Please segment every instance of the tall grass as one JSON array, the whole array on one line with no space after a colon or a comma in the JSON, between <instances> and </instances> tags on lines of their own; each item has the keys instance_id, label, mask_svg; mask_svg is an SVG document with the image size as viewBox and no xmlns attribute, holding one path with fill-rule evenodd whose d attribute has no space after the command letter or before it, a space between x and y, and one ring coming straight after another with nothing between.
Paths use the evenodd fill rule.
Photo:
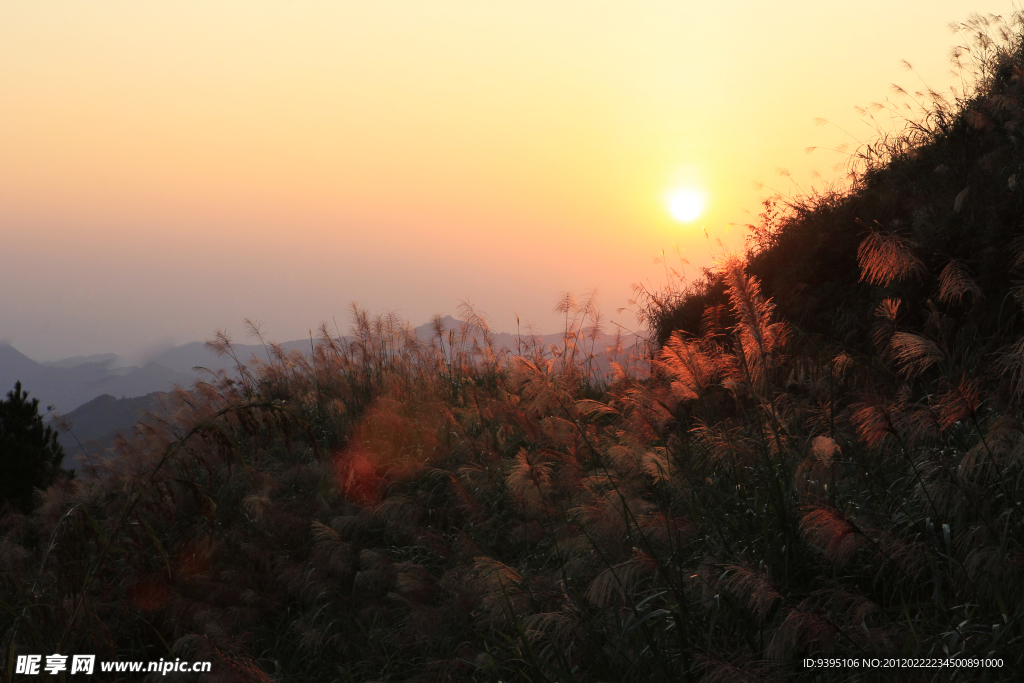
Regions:
<instances>
[{"instance_id":1,"label":"tall grass","mask_svg":"<svg viewBox=\"0 0 1024 683\"><path fill-rule=\"evenodd\" d=\"M750 680L822 677L798 664L802 656L1002 658L1004 668L947 674L1012 681L1022 667L1021 466L1024 432L1017 403L1005 401L1004 379L955 350L901 331L890 336L888 359L843 355L788 330L737 257L720 265L735 325L700 336L672 335L644 374L624 372L599 388L586 380L586 358L562 350L530 356L504 354L487 345L482 320L422 342L391 317L372 319L357 310L350 342L324 334L308 356L271 347L271 357L176 394L174 419L141 425L93 481L68 482L46 491L34 516L9 514L3 519L4 645L9 655L44 651L95 652L105 658L212 658L215 677L233 680ZM215 348L231 354L231 343L221 336Z\"/></svg>"}]
</instances>

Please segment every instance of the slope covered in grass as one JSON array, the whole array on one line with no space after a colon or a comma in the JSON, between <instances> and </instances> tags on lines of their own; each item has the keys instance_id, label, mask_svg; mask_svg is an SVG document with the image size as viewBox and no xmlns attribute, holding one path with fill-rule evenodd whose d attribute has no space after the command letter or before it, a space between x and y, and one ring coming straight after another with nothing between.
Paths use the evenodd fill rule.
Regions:
<instances>
[{"instance_id":1,"label":"slope covered in grass","mask_svg":"<svg viewBox=\"0 0 1024 683\"><path fill-rule=\"evenodd\" d=\"M141 426L95 480L65 482L46 490L32 515L6 514L0 523L0 633L11 676L17 653L92 653L103 659L211 659L213 681L728 681L1019 680L1024 671L1024 427L1021 410L1022 349L1012 250L986 248L996 238L1012 243L1017 227L1000 224L983 236L980 222L1010 216L1014 187L989 188L975 178L975 147L1006 136L1007 115L991 128L970 124L972 107L993 93L1015 93L1018 41L983 63L1006 79L982 80L978 96L949 110L949 130L868 167L851 192L802 204L764 232L748 260L725 258L700 291L660 300L683 304L697 324L666 331L648 363L621 361L610 378L594 376L588 353L594 309L563 300L568 327L562 347L529 346L514 356L495 346L483 319L467 310L465 326L423 339L396 319L355 312L349 339L323 333L312 356L275 349L269 362L244 365L170 398L170 417ZM804 657L958 659L942 669L807 669ZM966 161L949 182L921 159L950 140L961 140ZM941 237L929 242L900 211L907 197L935 197L928 214ZM945 209L939 199L966 179L970 191ZM1013 147L1007 147L992 176L1013 170ZM895 184L901 177L920 183L918 195ZM230 357L232 344L221 337L212 346ZM953 252L956 234L973 246Z\"/></svg>"},{"instance_id":2,"label":"slope covered in grass","mask_svg":"<svg viewBox=\"0 0 1024 683\"><path fill-rule=\"evenodd\" d=\"M1016 302L1024 225L1024 106L1024 79L1019 30L1010 22L976 17L958 28L964 46L953 51L955 63L974 88L943 95L926 88L913 94L893 85L898 99L863 109L865 120L876 128L877 138L839 151L846 156L850 183L843 189L769 200L749 244L747 272L757 277L783 317L800 330L871 350L869 320L882 299L895 295L903 299L906 325L923 326L936 307L951 315L963 314L981 337L1008 337L1020 332L1020 307ZM694 283L693 291L652 301L649 312L661 343L677 328L698 334L705 303L721 304L727 300L720 279L712 273L705 282ZM914 258L914 267L899 278L864 276L857 253L868 235L899 241Z\"/></svg>"}]
</instances>

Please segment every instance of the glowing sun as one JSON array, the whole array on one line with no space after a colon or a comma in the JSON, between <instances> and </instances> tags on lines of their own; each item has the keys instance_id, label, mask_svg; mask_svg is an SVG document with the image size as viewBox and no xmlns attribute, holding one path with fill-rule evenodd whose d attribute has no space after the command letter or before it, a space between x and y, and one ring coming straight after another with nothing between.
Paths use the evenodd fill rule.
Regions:
<instances>
[{"instance_id":1,"label":"glowing sun","mask_svg":"<svg viewBox=\"0 0 1024 683\"><path fill-rule=\"evenodd\" d=\"M669 193L667 200L669 212L678 222L687 223L693 221L703 214L706 204L706 195L701 190L691 187L676 189Z\"/></svg>"}]
</instances>

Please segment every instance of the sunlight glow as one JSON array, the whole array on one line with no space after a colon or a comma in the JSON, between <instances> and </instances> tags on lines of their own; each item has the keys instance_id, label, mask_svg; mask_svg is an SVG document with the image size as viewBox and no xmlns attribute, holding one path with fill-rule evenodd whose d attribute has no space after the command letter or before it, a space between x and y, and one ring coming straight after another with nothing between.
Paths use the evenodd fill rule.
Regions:
<instances>
[{"instance_id":1,"label":"sunlight glow","mask_svg":"<svg viewBox=\"0 0 1024 683\"><path fill-rule=\"evenodd\" d=\"M627 306L633 284L663 277L650 258L675 241L693 262L690 273L713 264L702 223L731 250L744 251L748 224L756 222L778 168L789 169L779 189L816 188L815 169L842 186L840 143L874 139L876 124L853 108L886 98L888 83L946 91L967 83L949 74L950 23L977 9L1011 17L1016 0L913 0L887 3L882 23L873 4L793 1L784 13L768 2L684 2L548 2L533 0L286 3L273 0L153 0L144 3L98 0L90 3L0 2L0 241L0 289L25 295L0 302L0 340L41 361L116 352L141 363L162 347L202 339L247 317L265 319L277 340L305 339L309 328L338 315L341 333L347 331L342 302L355 301L370 311L401 310L415 326L470 295L503 332L518 329L514 310L546 332L565 328L549 301L554 292L600 284L608 311ZM254 264L281 277L253 277ZM38 250L38 234L48 235L48 249ZM913 62L913 74L900 67L901 57ZM899 129L899 119L889 119L887 135Z\"/></svg>"},{"instance_id":2,"label":"sunlight glow","mask_svg":"<svg viewBox=\"0 0 1024 683\"><path fill-rule=\"evenodd\" d=\"M700 217L704 212L707 201L705 193L698 189L692 187L676 189L668 195L668 208L671 215L679 222L688 223Z\"/></svg>"}]
</instances>

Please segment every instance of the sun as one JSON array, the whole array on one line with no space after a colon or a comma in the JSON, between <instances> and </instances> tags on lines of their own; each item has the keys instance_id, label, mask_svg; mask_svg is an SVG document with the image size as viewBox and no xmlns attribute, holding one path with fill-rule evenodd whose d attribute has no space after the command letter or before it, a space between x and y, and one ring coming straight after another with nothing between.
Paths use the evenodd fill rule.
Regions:
<instances>
[{"instance_id":1,"label":"sun","mask_svg":"<svg viewBox=\"0 0 1024 683\"><path fill-rule=\"evenodd\" d=\"M707 203L707 198L704 192L694 187L687 187L674 190L668 194L667 201L669 212L677 221L684 223L692 222L703 214Z\"/></svg>"}]
</instances>

